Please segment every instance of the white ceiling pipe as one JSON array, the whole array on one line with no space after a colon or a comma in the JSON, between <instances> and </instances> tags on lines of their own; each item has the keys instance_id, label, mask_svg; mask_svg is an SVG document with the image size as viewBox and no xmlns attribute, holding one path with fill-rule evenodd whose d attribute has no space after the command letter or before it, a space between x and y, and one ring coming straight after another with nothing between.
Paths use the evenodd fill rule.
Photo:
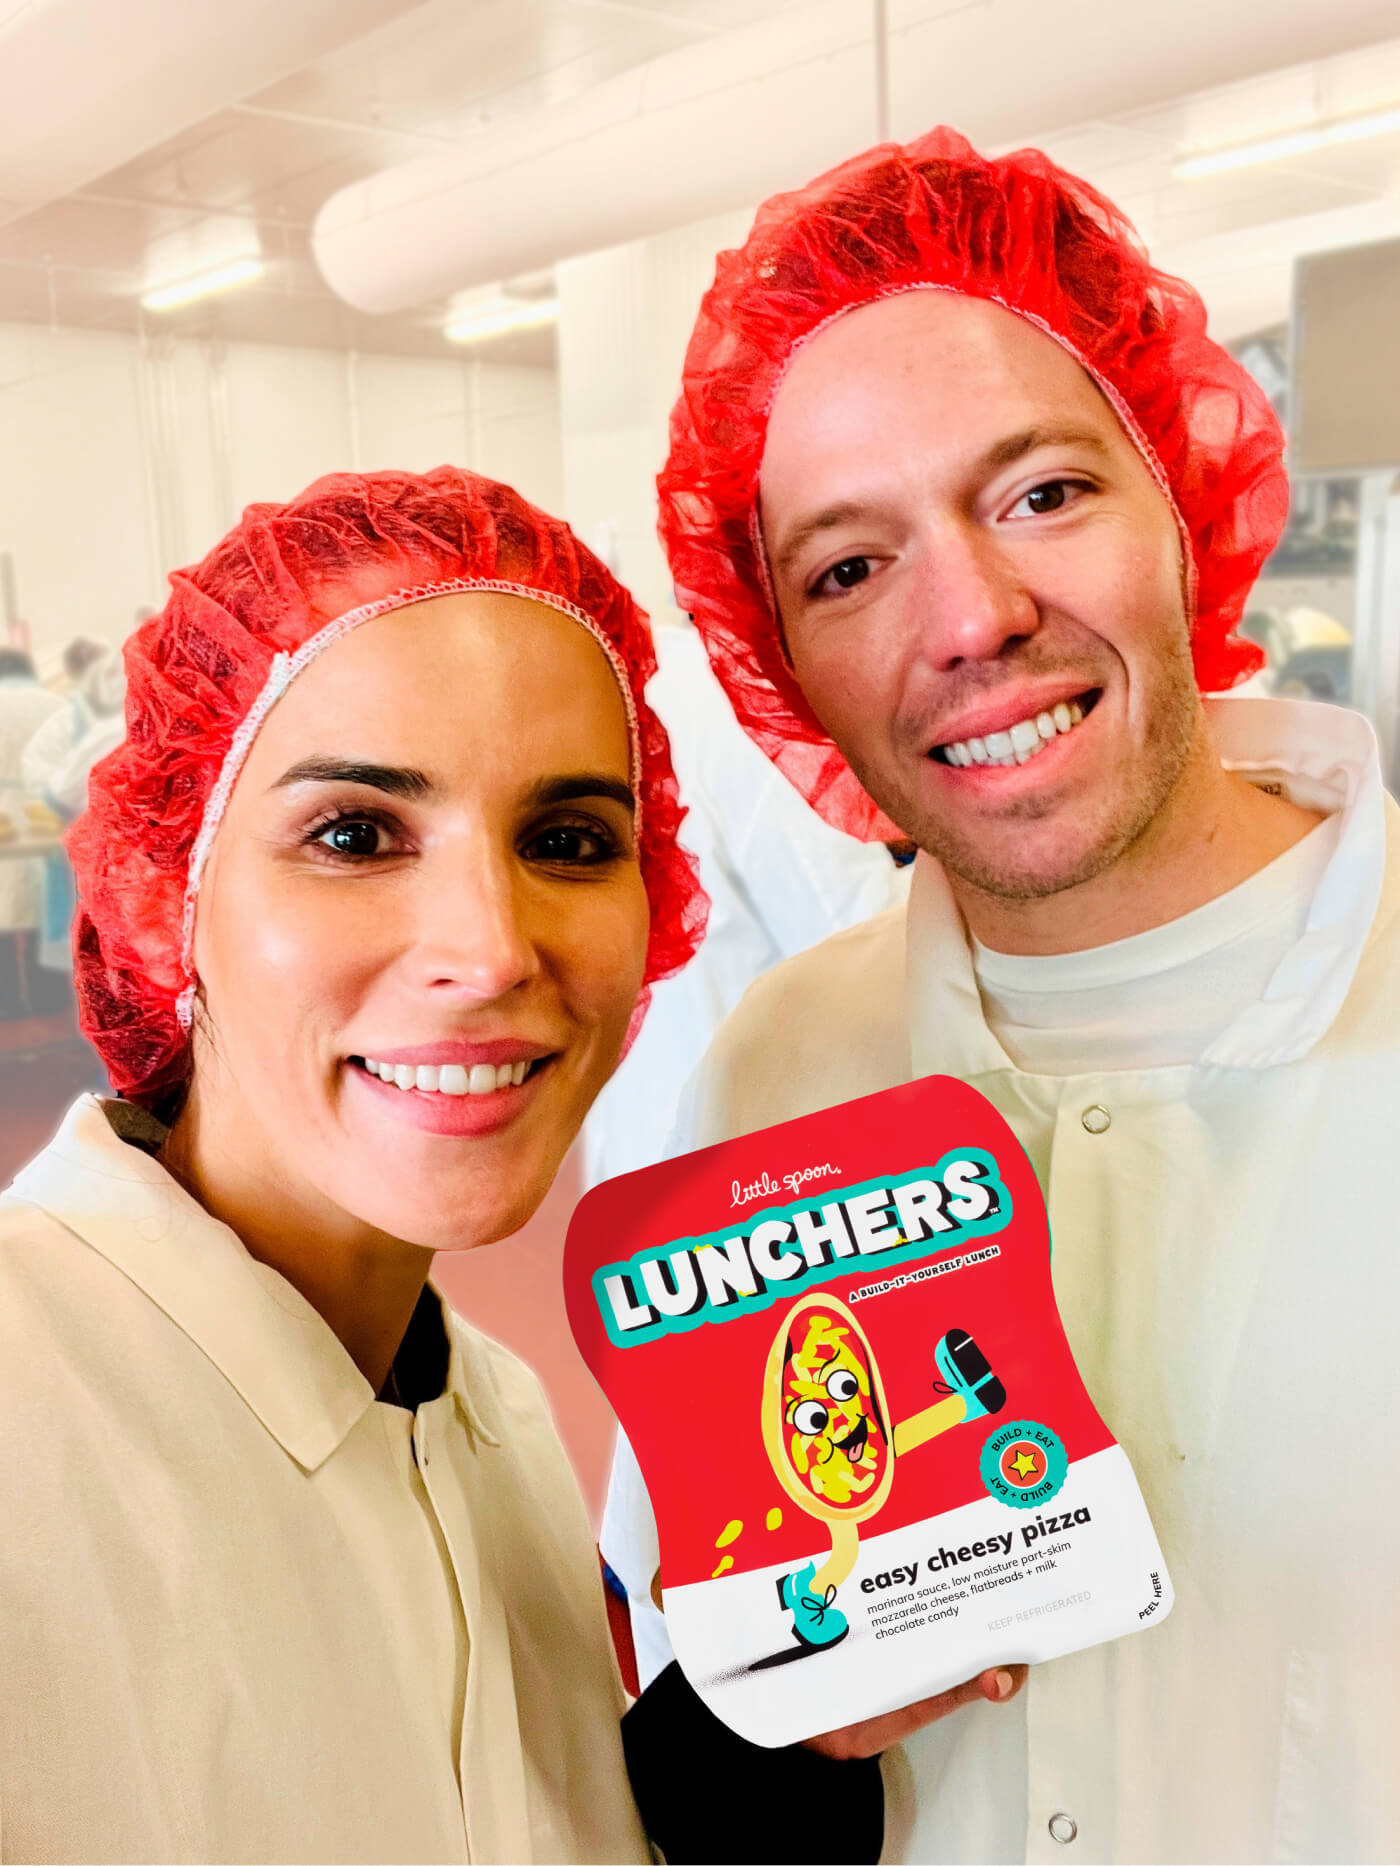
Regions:
<instances>
[{"instance_id":1,"label":"white ceiling pipe","mask_svg":"<svg viewBox=\"0 0 1400 1866\"><path fill-rule=\"evenodd\" d=\"M868 6L855 0L809 0L809 4L623 74L575 100L480 130L452 149L413 160L337 192L317 215L312 247L325 278L340 296L362 311L387 312L752 203L777 190L798 185L873 141L876 83ZM1395 32L1394 0L1340 0L1279 8L1276 0L1174 0L1170 6L1125 5L1123 0L890 0L890 132L903 140L943 119L990 148L1255 75L1264 56L1271 70L1378 42Z\"/></svg>"},{"instance_id":2,"label":"white ceiling pipe","mask_svg":"<svg viewBox=\"0 0 1400 1866\"><path fill-rule=\"evenodd\" d=\"M413 0L111 0L23 0L0 11L0 68L4 75L4 109L0 113L0 226L83 187L228 105L240 101L410 9Z\"/></svg>"}]
</instances>

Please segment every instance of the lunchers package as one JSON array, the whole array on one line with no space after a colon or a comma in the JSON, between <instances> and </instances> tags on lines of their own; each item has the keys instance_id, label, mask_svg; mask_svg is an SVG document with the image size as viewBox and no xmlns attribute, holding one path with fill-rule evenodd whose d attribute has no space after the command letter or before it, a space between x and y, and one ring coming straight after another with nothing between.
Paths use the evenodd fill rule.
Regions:
<instances>
[{"instance_id":1,"label":"lunchers package","mask_svg":"<svg viewBox=\"0 0 1400 1866\"><path fill-rule=\"evenodd\" d=\"M730 1728L760 1745L778 1746L907 1705L1001 1663L1041 1661L1152 1626L1169 1613L1173 1590L1130 1462L1091 1403L1068 1347L1052 1292L1048 1224L1036 1178L1010 1129L982 1095L955 1080L934 1076L605 1182L584 1196L571 1223L564 1264L573 1334L633 1444L657 1516L664 1611L673 1650L695 1690Z\"/></svg>"}]
</instances>

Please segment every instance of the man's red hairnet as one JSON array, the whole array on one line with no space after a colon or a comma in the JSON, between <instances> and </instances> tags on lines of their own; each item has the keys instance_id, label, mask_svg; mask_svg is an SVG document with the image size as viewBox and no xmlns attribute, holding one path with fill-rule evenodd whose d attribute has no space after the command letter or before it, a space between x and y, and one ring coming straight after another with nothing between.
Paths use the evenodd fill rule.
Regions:
<instances>
[{"instance_id":1,"label":"man's red hairnet","mask_svg":"<svg viewBox=\"0 0 1400 1866\"><path fill-rule=\"evenodd\" d=\"M1174 508L1194 572L1193 648L1198 685L1207 690L1232 686L1260 666L1260 650L1233 635L1248 592L1284 524L1288 495L1280 429L1266 398L1247 372L1205 334L1205 308L1190 286L1152 267L1132 227L1105 198L1034 150L988 161L953 131L941 127L905 147L880 146L761 208L744 247L721 255L686 354L682 393L671 417L669 456L659 478L660 531L681 606L692 613L741 725L828 822L866 840L898 836L813 716L785 660L757 530L757 494L769 413L794 351L833 317L886 296L931 286L994 301L1032 321L1076 357L1108 397Z\"/></svg>"},{"instance_id":2,"label":"man's red hairnet","mask_svg":"<svg viewBox=\"0 0 1400 1866\"><path fill-rule=\"evenodd\" d=\"M608 571L569 531L508 488L469 472L443 467L423 476L394 472L326 477L286 505L255 505L197 567L174 573L167 607L140 627L127 644L126 740L90 774L87 809L68 834L80 901L74 941L81 1026L99 1051L119 1092L151 1105L167 1102L188 1077L191 933L199 869L260 720L307 659L361 620L448 591L479 588L534 597L587 626L607 655L627 703L640 817L640 864L652 915L644 985L633 1030L654 982L684 966L702 937L707 907L694 860L676 841L682 814L664 730L644 701L644 689L656 666L646 617Z\"/></svg>"}]
</instances>

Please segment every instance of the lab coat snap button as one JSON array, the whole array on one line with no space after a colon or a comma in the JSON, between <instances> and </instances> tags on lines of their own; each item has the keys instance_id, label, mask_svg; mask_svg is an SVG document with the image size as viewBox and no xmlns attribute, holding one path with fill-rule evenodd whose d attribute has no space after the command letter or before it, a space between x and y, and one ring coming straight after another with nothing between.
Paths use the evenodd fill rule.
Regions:
<instances>
[{"instance_id":1,"label":"lab coat snap button","mask_svg":"<svg viewBox=\"0 0 1400 1866\"><path fill-rule=\"evenodd\" d=\"M1111 1125L1111 1116L1108 1110L1100 1104L1093 1104L1086 1108L1081 1115L1081 1124L1088 1133L1096 1135L1104 1133Z\"/></svg>"},{"instance_id":2,"label":"lab coat snap button","mask_svg":"<svg viewBox=\"0 0 1400 1866\"><path fill-rule=\"evenodd\" d=\"M1058 1844L1069 1845L1076 1839L1078 1830L1076 1821L1066 1812L1056 1812L1049 1817L1048 1830L1052 1839ZM1087 1126L1087 1114L1095 1111L1091 1110L1085 1112Z\"/></svg>"}]
</instances>

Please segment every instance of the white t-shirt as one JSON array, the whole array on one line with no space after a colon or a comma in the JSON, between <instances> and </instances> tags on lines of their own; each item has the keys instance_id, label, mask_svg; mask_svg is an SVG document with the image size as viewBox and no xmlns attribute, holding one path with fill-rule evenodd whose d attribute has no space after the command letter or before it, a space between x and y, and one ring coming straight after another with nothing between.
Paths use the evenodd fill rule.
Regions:
<instances>
[{"instance_id":1,"label":"white t-shirt","mask_svg":"<svg viewBox=\"0 0 1400 1866\"><path fill-rule=\"evenodd\" d=\"M1273 974L1303 933L1314 891L1336 848L1340 819L1334 814L1247 881L1192 912L1136 936L1089 949L1052 956L1003 954L971 939L974 969L988 1026L1019 1070L1053 1076L1195 1063L1238 1015L1240 1007L1260 998Z\"/></svg>"}]
</instances>

